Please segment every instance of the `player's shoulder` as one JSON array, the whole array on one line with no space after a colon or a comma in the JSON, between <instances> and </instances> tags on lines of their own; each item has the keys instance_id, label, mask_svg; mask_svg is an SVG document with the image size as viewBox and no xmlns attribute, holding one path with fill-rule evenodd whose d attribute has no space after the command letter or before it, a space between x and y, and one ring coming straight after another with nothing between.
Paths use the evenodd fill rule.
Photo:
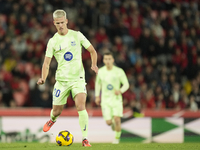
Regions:
<instances>
[{"instance_id":1,"label":"player's shoulder","mask_svg":"<svg viewBox=\"0 0 200 150\"><path fill-rule=\"evenodd\" d=\"M71 29L68 29L68 32L70 32L70 34L81 34L81 32L80 31L76 31Z\"/></svg>"},{"instance_id":2,"label":"player's shoulder","mask_svg":"<svg viewBox=\"0 0 200 150\"><path fill-rule=\"evenodd\" d=\"M48 44L49 43L53 44L55 41L53 37L52 37L48 40Z\"/></svg>"},{"instance_id":3,"label":"player's shoulder","mask_svg":"<svg viewBox=\"0 0 200 150\"><path fill-rule=\"evenodd\" d=\"M119 72L123 73L125 71L123 69L117 66L114 66L114 69L115 71L121 73Z\"/></svg>"},{"instance_id":4,"label":"player's shoulder","mask_svg":"<svg viewBox=\"0 0 200 150\"><path fill-rule=\"evenodd\" d=\"M106 66L103 66L99 68L98 71L99 72L101 73L102 72L106 69Z\"/></svg>"},{"instance_id":5,"label":"player's shoulder","mask_svg":"<svg viewBox=\"0 0 200 150\"><path fill-rule=\"evenodd\" d=\"M119 67L114 65L113 68L118 71L122 71L123 69Z\"/></svg>"},{"instance_id":6,"label":"player's shoulder","mask_svg":"<svg viewBox=\"0 0 200 150\"><path fill-rule=\"evenodd\" d=\"M59 35L57 31L53 36L53 38L52 36L49 40L50 42L54 42L58 39Z\"/></svg>"}]
</instances>

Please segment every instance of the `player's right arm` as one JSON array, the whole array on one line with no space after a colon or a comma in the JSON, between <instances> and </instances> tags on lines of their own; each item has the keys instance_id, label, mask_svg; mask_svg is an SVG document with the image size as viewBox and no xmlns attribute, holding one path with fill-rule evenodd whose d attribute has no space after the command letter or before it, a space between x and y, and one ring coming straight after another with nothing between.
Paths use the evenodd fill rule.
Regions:
<instances>
[{"instance_id":1,"label":"player's right arm","mask_svg":"<svg viewBox=\"0 0 200 150\"><path fill-rule=\"evenodd\" d=\"M52 58L45 56L44 62L42 67L42 71L41 78L39 78L37 84L40 85L45 83L47 76L48 76L50 63Z\"/></svg>"},{"instance_id":2,"label":"player's right arm","mask_svg":"<svg viewBox=\"0 0 200 150\"><path fill-rule=\"evenodd\" d=\"M41 78L39 78L37 84L40 85L45 83L47 76L48 76L50 63L53 55L53 48L52 44L53 46L52 42L52 40L53 42L52 37L48 42L46 50L46 53L42 68Z\"/></svg>"}]
</instances>

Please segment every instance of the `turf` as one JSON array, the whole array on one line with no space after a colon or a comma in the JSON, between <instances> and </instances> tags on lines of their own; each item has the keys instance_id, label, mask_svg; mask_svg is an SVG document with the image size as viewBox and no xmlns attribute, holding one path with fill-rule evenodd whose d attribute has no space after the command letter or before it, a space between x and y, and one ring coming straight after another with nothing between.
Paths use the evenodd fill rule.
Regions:
<instances>
[{"instance_id":1,"label":"turf","mask_svg":"<svg viewBox=\"0 0 200 150\"><path fill-rule=\"evenodd\" d=\"M152 143L148 144L134 143L122 143L115 145L107 143L92 143L92 147L87 147L87 149L96 150L200 150L200 143L190 143L174 144ZM74 143L70 146L57 146L56 144L52 143L0 143L0 149L7 150L67 150L65 149L73 150L77 150L86 149L86 147L82 147L80 143Z\"/></svg>"}]
</instances>

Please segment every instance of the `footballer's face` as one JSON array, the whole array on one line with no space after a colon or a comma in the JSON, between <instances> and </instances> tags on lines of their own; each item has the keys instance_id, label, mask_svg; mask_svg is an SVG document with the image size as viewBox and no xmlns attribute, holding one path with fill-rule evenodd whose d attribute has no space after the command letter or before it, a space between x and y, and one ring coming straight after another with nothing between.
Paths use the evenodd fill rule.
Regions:
<instances>
[{"instance_id":1,"label":"footballer's face","mask_svg":"<svg viewBox=\"0 0 200 150\"><path fill-rule=\"evenodd\" d=\"M59 34L64 35L67 33L67 28L68 18L67 20L64 16L60 18L54 18L54 24Z\"/></svg>"},{"instance_id":2,"label":"footballer's face","mask_svg":"<svg viewBox=\"0 0 200 150\"><path fill-rule=\"evenodd\" d=\"M112 55L104 55L103 60L103 61L107 68L112 68L112 67L114 63L114 59Z\"/></svg>"}]
</instances>

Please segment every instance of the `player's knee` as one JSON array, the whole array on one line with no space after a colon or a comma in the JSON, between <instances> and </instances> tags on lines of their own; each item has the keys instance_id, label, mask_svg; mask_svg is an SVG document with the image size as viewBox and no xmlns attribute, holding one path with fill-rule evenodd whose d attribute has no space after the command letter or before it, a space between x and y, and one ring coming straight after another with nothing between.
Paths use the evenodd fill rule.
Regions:
<instances>
[{"instance_id":1,"label":"player's knee","mask_svg":"<svg viewBox=\"0 0 200 150\"><path fill-rule=\"evenodd\" d=\"M117 116L114 120L116 125L119 125L121 123L121 119L118 117Z\"/></svg>"},{"instance_id":2,"label":"player's knee","mask_svg":"<svg viewBox=\"0 0 200 150\"><path fill-rule=\"evenodd\" d=\"M85 108L86 97L85 93L80 93L76 95L74 99L75 99L75 104L77 111L81 111L86 109Z\"/></svg>"},{"instance_id":3,"label":"player's knee","mask_svg":"<svg viewBox=\"0 0 200 150\"><path fill-rule=\"evenodd\" d=\"M111 124L112 126L112 121L110 120L106 120L106 124L110 126Z\"/></svg>"},{"instance_id":4,"label":"player's knee","mask_svg":"<svg viewBox=\"0 0 200 150\"><path fill-rule=\"evenodd\" d=\"M85 104L81 104L83 105L80 104L78 105L76 105L77 112L78 111L86 110L85 109Z\"/></svg>"}]
</instances>

